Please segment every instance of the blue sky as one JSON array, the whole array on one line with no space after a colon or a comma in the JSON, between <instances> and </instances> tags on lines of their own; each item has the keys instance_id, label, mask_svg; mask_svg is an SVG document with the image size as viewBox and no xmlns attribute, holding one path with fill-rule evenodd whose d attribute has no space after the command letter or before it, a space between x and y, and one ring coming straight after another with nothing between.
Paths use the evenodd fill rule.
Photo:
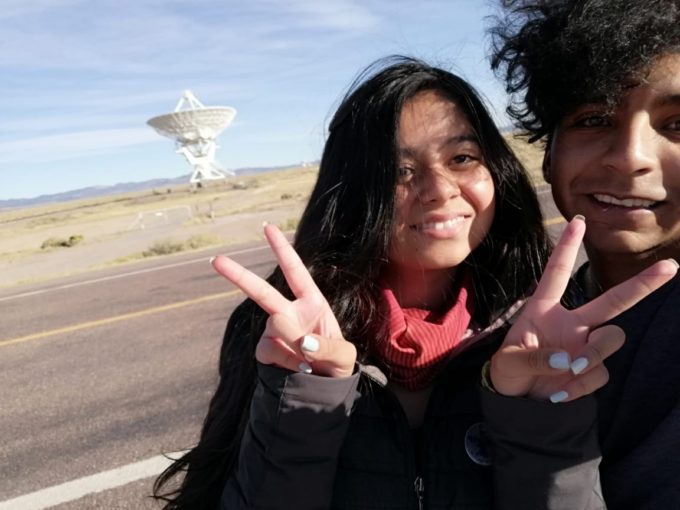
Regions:
<instances>
[{"instance_id":1,"label":"blue sky","mask_svg":"<svg viewBox=\"0 0 680 510\"><path fill-rule=\"evenodd\" d=\"M145 125L148 118L172 111L184 90L189 88L206 106L233 106L238 112L233 124L219 137L218 161L226 168L277 166L319 159L327 123L338 101L357 73L377 58L392 54L414 55L457 72L474 84L485 95L502 124L505 99L501 86L488 69L484 17L492 13L493 0L2 0L0 19L0 199L33 197L82 187L188 174L191 168L182 157L174 153L174 144Z\"/></svg>"}]
</instances>

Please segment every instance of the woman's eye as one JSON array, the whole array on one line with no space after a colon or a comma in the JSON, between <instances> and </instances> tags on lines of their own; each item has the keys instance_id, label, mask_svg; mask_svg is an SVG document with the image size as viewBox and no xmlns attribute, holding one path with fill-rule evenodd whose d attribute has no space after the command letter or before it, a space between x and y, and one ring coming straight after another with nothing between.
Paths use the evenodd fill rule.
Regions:
<instances>
[{"instance_id":1,"label":"woman's eye","mask_svg":"<svg viewBox=\"0 0 680 510\"><path fill-rule=\"evenodd\" d=\"M398 177L400 181L404 181L408 180L414 175L415 171L412 167L404 166L402 166L398 168Z\"/></svg>"},{"instance_id":2,"label":"woman's eye","mask_svg":"<svg viewBox=\"0 0 680 510\"><path fill-rule=\"evenodd\" d=\"M461 154L453 157L452 160L455 164L463 164L471 162L475 159L473 156L465 154Z\"/></svg>"}]
</instances>

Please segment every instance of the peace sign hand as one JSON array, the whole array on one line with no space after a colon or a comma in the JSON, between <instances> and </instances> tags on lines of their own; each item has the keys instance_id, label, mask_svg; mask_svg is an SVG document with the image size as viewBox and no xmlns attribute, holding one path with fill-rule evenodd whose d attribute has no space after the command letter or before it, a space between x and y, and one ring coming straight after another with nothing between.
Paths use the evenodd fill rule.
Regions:
<instances>
[{"instance_id":1,"label":"peace sign hand","mask_svg":"<svg viewBox=\"0 0 680 510\"><path fill-rule=\"evenodd\" d=\"M264 332L257 345L255 356L260 363L277 366L288 369L332 377L345 377L352 374L356 358L356 347L344 339L339 325L328 303L316 285L300 258L281 231L275 225L267 224L264 228L264 233L291 290L296 299L291 302L266 281L226 256L215 257L211 262L215 270L239 288L269 315Z\"/></svg>"},{"instance_id":2,"label":"peace sign hand","mask_svg":"<svg viewBox=\"0 0 680 510\"><path fill-rule=\"evenodd\" d=\"M525 396L540 400L549 399L554 402L570 401L591 393L607 383L608 373L602 362L622 346L626 337L622 329L612 325L597 327L629 308L672 278L679 267L673 260L659 261L630 279L612 288L594 300L574 310L567 310L559 302L568 284L585 230L585 221L577 215L566 227L549 260L544 273L533 296L529 299L519 318L509 331L500 349L491 359L490 375L492 383L497 392L509 396Z\"/></svg>"}]
</instances>

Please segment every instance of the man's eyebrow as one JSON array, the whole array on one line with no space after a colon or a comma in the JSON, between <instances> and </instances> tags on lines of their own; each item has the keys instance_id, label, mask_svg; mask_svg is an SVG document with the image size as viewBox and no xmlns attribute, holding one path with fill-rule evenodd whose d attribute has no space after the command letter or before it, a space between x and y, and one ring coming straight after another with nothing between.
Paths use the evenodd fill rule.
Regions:
<instances>
[{"instance_id":1,"label":"man's eyebrow","mask_svg":"<svg viewBox=\"0 0 680 510\"><path fill-rule=\"evenodd\" d=\"M663 106L667 106L680 105L680 94L667 94L669 95L664 95L660 97L655 101L655 105L663 107Z\"/></svg>"}]
</instances>

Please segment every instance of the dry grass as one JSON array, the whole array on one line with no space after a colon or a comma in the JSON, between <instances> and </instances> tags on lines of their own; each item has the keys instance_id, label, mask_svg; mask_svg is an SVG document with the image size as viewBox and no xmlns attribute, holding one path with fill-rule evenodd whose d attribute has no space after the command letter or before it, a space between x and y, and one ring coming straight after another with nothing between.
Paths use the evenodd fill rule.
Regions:
<instances>
[{"instance_id":1,"label":"dry grass","mask_svg":"<svg viewBox=\"0 0 680 510\"><path fill-rule=\"evenodd\" d=\"M517 157L523 164L528 171L533 183L537 187L546 184L543 178L541 167L543 158L543 146L539 141L532 144L528 144L525 138L517 135L506 135L506 140Z\"/></svg>"},{"instance_id":2,"label":"dry grass","mask_svg":"<svg viewBox=\"0 0 680 510\"><path fill-rule=\"evenodd\" d=\"M285 202L292 203L306 200L319 170L315 166L277 171L242 177L236 177L210 183L202 189L192 190L189 185L172 187L170 192L146 191L32 207L23 209L0 211L0 236L3 240L0 255L18 252L29 253L40 248L41 243L47 238L68 238L76 231L90 242L138 227L136 221L140 213L188 208L191 218L184 217L187 226L208 223L217 219L239 213L266 210L281 207Z\"/></svg>"}]
</instances>

